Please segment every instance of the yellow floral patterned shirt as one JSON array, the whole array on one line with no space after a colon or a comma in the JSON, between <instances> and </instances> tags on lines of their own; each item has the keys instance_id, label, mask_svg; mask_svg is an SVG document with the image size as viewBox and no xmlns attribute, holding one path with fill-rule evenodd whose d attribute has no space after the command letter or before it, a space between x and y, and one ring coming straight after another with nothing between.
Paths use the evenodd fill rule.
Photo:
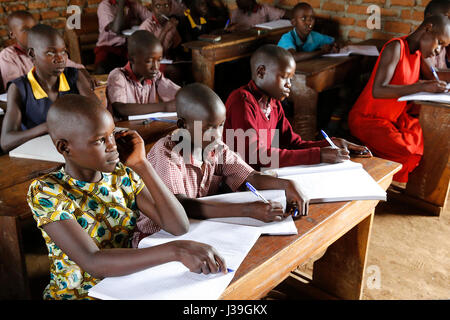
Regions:
<instances>
[{"instance_id":1,"label":"yellow floral patterned shirt","mask_svg":"<svg viewBox=\"0 0 450 320\"><path fill-rule=\"evenodd\" d=\"M119 163L113 173L102 173L102 179L95 183L88 183L74 179L65 172L64 168L34 180L30 186L27 198L28 203L45 240L51 264L50 269L50 282L44 291L44 299L90 299L87 294L89 289L100 281L83 270L62 251L43 230L42 226L55 221L70 219L76 220L95 242L100 249L130 247L138 213L136 202L136 196L143 188L144 184L140 177L132 170Z\"/></svg>"}]
</instances>

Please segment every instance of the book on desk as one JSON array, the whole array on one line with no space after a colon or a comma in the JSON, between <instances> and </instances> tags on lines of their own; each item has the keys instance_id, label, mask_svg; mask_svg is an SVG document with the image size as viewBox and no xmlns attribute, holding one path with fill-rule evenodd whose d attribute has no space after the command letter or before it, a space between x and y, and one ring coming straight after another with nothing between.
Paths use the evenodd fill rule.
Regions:
<instances>
[{"instance_id":1,"label":"book on desk","mask_svg":"<svg viewBox=\"0 0 450 320\"><path fill-rule=\"evenodd\" d=\"M439 103L450 104L450 93L434 93L424 92L420 92L418 93L412 94L398 98L398 101L423 101L434 102ZM449 90L450 88L450 84L447 84L447 90Z\"/></svg>"},{"instance_id":2,"label":"book on desk","mask_svg":"<svg viewBox=\"0 0 450 320\"><path fill-rule=\"evenodd\" d=\"M344 57L348 56L352 54L356 55L373 56L379 56L379 52L376 46L370 45L349 45L339 49L341 50L337 53L332 53L324 54L321 56L326 57Z\"/></svg>"}]
</instances>

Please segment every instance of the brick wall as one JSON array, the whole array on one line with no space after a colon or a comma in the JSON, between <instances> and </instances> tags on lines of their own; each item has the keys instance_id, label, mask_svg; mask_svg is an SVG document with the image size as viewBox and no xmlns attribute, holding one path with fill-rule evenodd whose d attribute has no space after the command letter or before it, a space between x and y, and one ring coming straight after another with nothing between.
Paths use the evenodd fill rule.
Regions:
<instances>
[{"instance_id":1,"label":"brick wall","mask_svg":"<svg viewBox=\"0 0 450 320\"><path fill-rule=\"evenodd\" d=\"M372 38L385 39L410 33L419 25L423 18L423 9L430 0L305 0L313 7L317 16L337 20L340 25L340 34L342 38L354 41ZM63 29L65 24L67 6L72 4L80 6L84 12L95 12L100 0L48 0L18 1L0 0L0 46L4 47L10 44L6 22L7 15L16 10L27 10L33 14L38 21L49 24L59 29ZM366 22L370 15L366 13L368 7L373 4L379 5L381 12L381 28L372 30L367 27ZM286 8L290 8L298 2L298 0L259 0L259 2L277 5ZM236 8L235 0L224 0L230 9ZM148 4L152 0L142 0L143 4Z\"/></svg>"}]
</instances>

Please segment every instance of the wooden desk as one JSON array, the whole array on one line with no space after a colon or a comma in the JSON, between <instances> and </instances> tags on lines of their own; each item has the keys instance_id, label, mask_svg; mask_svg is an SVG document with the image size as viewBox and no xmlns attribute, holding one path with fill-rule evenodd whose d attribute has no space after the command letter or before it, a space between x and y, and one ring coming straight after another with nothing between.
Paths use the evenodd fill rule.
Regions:
<instances>
[{"instance_id":1,"label":"wooden desk","mask_svg":"<svg viewBox=\"0 0 450 320\"><path fill-rule=\"evenodd\" d=\"M450 172L450 105L445 104L419 101L414 101L415 104L420 105L420 115L419 120L423 130L424 144L424 153L418 167L413 170L410 174L405 193L400 195L390 194L394 198L419 208L430 214L439 216L445 208L447 197L449 192Z\"/></svg>"},{"instance_id":2,"label":"wooden desk","mask_svg":"<svg viewBox=\"0 0 450 320\"><path fill-rule=\"evenodd\" d=\"M361 299L368 246L374 209L378 201L353 201L318 204L310 204L309 215L296 220L298 235L286 236L261 236L253 247L236 272L235 277L222 295L221 299L258 299L263 297L273 288L289 276L290 272L313 256L328 248L324 256L314 263L313 278L313 285L330 295L342 299ZM378 158L352 160L361 162L370 175L386 190L389 186L395 173L400 170L400 164Z\"/></svg>"},{"instance_id":3,"label":"wooden desk","mask_svg":"<svg viewBox=\"0 0 450 320\"><path fill-rule=\"evenodd\" d=\"M16 158L11 158L6 154L0 156L0 289L0 299L25 299L30 298L29 286L25 262L25 254L23 248L21 227L25 221L33 219L29 208L26 202L26 195L30 184L32 180L44 174L57 170L62 164L53 162ZM144 125L140 119L136 121L123 121L115 124L119 127L125 127L133 129L140 133L146 143L146 151L148 152L152 145L159 139L174 130L177 127L173 124L162 122L154 122Z\"/></svg>"},{"instance_id":4,"label":"wooden desk","mask_svg":"<svg viewBox=\"0 0 450 320\"><path fill-rule=\"evenodd\" d=\"M261 30L256 28L244 31L221 35L221 41L214 43L203 41L194 41L182 44L184 47L192 50L192 67L194 79L197 82L203 83L214 90L214 85L215 65L226 62L249 56L260 46L267 43L277 43L282 34L287 32L293 28L291 27L272 30Z\"/></svg>"}]
</instances>

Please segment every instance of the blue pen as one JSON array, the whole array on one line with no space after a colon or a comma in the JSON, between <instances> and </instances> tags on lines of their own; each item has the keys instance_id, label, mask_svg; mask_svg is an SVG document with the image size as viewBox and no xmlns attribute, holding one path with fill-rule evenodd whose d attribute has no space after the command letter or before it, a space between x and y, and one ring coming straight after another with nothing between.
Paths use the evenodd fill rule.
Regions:
<instances>
[{"instance_id":1,"label":"blue pen","mask_svg":"<svg viewBox=\"0 0 450 320\"><path fill-rule=\"evenodd\" d=\"M246 185L249 190L254 194L261 199L266 203L269 204L269 201L262 196L249 182L246 182Z\"/></svg>"},{"instance_id":2,"label":"blue pen","mask_svg":"<svg viewBox=\"0 0 450 320\"><path fill-rule=\"evenodd\" d=\"M432 72L434 76L437 81L441 81L440 80L436 71L433 66L430 66Z\"/></svg>"},{"instance_id":3,"label":"blue pen","mask_svg":"<svg viewBox=\"0 0 450 320\"><path fill-rule=\"evenodd\" d=\"M151 121L156 121L170 123L177 123L177 120L169 119L159 118L151 117L143 121L143 124L146 124L150 122Z\"/></svg>"},{"instance_id":4,"label":"blue pen","mask_svg":"<svg viewBox=\"0 0 450 320\"><path fill-rule=\"evenodd\" d=\"M328 142L333 149L339 149L328 136L322 129L321 132L324 137Z\"/></svg>"},{"instance_id":5,"label":"blue pen","mask_svg":"<svg viewBox=\"0 0 450 320\"><path fill-rule=\"evenodd\" d=\"M230 22L230 19L228 19L224 28L224 30L226 30Z\"/></svg>"}]
</instances>

